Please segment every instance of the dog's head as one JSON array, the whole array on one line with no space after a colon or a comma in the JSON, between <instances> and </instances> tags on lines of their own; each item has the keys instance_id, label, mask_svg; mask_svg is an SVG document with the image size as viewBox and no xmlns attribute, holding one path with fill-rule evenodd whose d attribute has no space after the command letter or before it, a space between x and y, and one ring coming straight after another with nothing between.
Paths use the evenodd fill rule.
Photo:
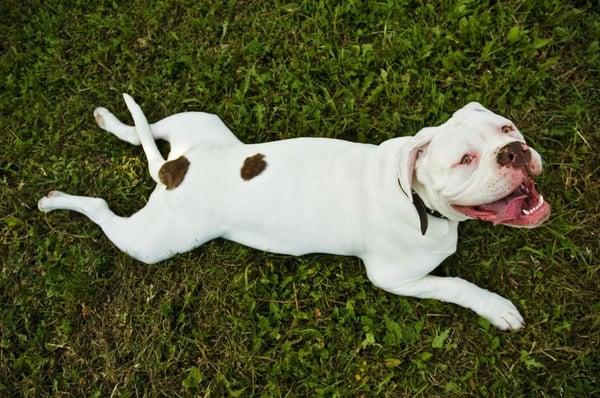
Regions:
<instances>
[{"instance_id":1,"label":"dog's head","mask_svg":"<svg viewBox=\"0 0 600 398\"><path fill-rule=\"evenodd\" d=\"M527 145L523 136L511 121L488 110L478 103L473 102L454 113L450 119L440 126L422 129L399 153L400 168L399 179L402 190L410 194L414 184L424 194L428 205L452 220L478 219L512 226L532 228L538 226L550 216L550 206L536 190L533 178L542 172L541 156Z\"/></svg>"}]
</instances>

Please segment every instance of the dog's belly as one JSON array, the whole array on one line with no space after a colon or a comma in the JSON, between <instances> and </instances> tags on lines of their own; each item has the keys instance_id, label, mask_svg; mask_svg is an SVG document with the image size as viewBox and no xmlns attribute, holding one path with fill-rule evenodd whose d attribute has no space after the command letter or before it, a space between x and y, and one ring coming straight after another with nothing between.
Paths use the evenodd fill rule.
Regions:
<instances>
[{"instance_id":1,"label":"dog's belly","mask_svg":"<svg viewBox=\"0 0 600 398\"><path fill-rule=\"evenodd\" d=\"M369 228L368 221L375 199L372 177L375 146L336 140L303 138L251 145L240 145L210 149L196 148L187 154L191 163L189 172L181 186L170 193L174 202L179 202L192 219L201 220L219 231L218 236L258 249L280 253L297 255L315 252L349 255L357 255L364 245L365 231ZM265 169L249 180L242 179L241 170L245 159L258 154L264 155Z\"/></svg>"}]
</instances>

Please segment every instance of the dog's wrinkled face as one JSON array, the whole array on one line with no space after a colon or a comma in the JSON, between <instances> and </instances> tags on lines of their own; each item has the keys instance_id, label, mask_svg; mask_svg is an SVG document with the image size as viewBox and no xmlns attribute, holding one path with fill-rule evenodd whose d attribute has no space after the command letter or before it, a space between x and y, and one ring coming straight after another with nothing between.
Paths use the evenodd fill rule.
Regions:
<instances>
[{"instance_id":1,"label":"dog's wrinkled face","mask_svg":"<svg viewBox=\"0 0 600 398\"><path fill-rule=\"evenodd\" d=\"M521 133L511 121L486 109L478 103L470 103L455 113L447 122L440 126L423 130L415 137L422 136L426 143L418 148L414 162L417 183L423 187L431 205L450 219L461 220L471 218L520 227L536 227L548 218L550 211L550 206L536 190L532 178L542 172L541 156L532 148L528 147Z\"/></svg>"}]
</instances>

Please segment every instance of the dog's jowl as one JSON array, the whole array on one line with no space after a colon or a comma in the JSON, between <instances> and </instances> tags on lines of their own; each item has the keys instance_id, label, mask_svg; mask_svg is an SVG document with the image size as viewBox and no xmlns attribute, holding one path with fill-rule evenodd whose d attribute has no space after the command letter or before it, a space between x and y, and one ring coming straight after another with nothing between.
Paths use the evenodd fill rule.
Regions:
<instances>
[{"instance_id":1,"label":"dog's jowl","mask_svg":"<svg viewBox=\"0 0 600 398\"><path fill-rule=\"evenodd\" d=\"M52 191L38 202L38 207L45 212L63 208L80 212L99 225L110 240L121 250L143 262L155 263L199 246L208 241L220 237L261 250L284 254L299 255L318 252L360 257L374 285L393 294L442 300L470 308L500 329L517 329L523 326L523 318L511 301L460 278L429 275L442 261L456 251L459 222L474 219L516 227L534 228L549 218L550 206L536 190L534 178L542 172L541 158L511 121L488 110L478 103L468 103L440 126L423 128L413 136L392 138L378 145L364 144L335 139L301 138L255 144L243 144L217 116L199 112L179 113L149 125L141 109L128 95L124 99L134 119L135 127L124 124L105 108L97 108L94 113L99 126L125 141L143 147L150 175L157 184L145 206L130 217L120 217L113 213L103 199ZM155 139L168 140L171 152L166 162L156 147Z\"/></svg>"}]
</instances>

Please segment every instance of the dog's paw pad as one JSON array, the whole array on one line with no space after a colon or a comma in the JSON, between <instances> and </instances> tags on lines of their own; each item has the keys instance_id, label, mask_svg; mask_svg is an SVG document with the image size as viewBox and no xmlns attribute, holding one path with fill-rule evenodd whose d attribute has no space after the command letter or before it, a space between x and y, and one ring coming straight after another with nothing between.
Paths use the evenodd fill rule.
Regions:
<instances>
[{"instance_id":1,"label":"dog's paw pad","mask_svg":"<svg viewBox=\"0 0 600 398\"><path fill-rule=\"evenodd\" d=\"M95 116L95 120L99 127L104 127L104 121L102 115L98 114L96 115Z\"/></svg>"},{"instance_id":2,"label":"dog's paw pad","mask_svg":"<svg viewBox=\"0 0 600 398\"><path fill-rule=\"evenodd\" d=\"M46 196L48 198L53 198L64 195L62 192L55 190L51 190L53 191L49 191Z\"/></svg>"},{"instance_id":3,"label":"dog's paw pad","mask_svg":"<svg viewBox=\"0 0 600 398\"><path fill-rule=\"evenodd\" d=\"M94 117L98 126L102 128L105 128L105 117L104 117L108 111L106 108L101 107L94 109Z\"/></svg>"}]
</instances>

